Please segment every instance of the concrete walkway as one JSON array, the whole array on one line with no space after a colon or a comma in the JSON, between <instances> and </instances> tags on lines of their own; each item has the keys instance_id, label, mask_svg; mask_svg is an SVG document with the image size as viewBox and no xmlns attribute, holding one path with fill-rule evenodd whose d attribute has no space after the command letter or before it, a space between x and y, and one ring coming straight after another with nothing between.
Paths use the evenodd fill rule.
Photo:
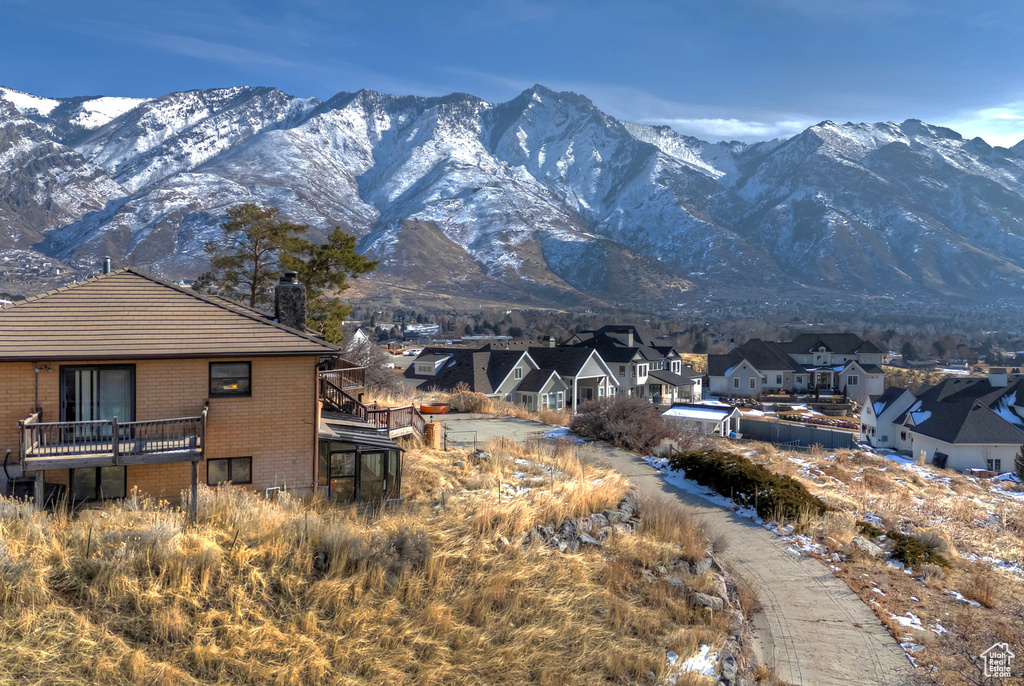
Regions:
<instances>
[{"instance_id":1,"label":"concrete walkway","mask_svg":"<svg viewBox=\"0 0 1024 686\"><path fill-rule=\"evenodd\" d=\"M683 491L666 482L659 471L642 462L636 455L601 442L589 442L581 451L588 462L613 469L629 477L643 492L670 494L695 509L711 535L725 537L728 547L719 557L734 574L756 587L764 611L755 616L755 654L780 677L795 686L901 686L910 682L912 670L904 652L867 605L815 558L792 553L788 544L757 524L705 499ZM519 441L542 435L553 428L530 421L485 415L453 415L444 419L451 430L449 444L472 448L474 436L479 444L499 435Z\"/></svg>"}]
</instances>

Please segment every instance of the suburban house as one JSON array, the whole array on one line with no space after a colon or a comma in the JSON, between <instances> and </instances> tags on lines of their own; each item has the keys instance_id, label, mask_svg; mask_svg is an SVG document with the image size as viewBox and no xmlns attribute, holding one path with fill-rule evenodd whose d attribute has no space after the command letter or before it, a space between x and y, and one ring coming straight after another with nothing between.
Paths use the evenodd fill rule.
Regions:
<instances>
[{"instance_id":1,"label":"suburban house","mask_svg":"<svg viewBox=\"0 0 1024 686\"><path fill-rule=\"evenodd\" d=\"M892 428L898 418L903 416L910 407L916 401L916 397L908 390L896 387L890 387L880 395L870 396L869 401L865 404L861 413L861 425L860 440L875 447L886 448L896 448L896 432Z\"/></svg>"},{"instance_id":2,"label":"suburban house","mask_svg":"<svg viewBox=\"0 0 1024 686\"><path fill-rule=\"evenodd\" d=\"M532 408L565 409L567 386L554 370L541 368L525 349L508 349L490 343L478 348L446 348L432 347L424 348L405 372L406 379L416 383L417 388L450 392L462 387L494 398L511 402L519 402Z\"/></svg>"},{"instance_id":3,"label":"suburban house","mask_svg":"<svg viewBox=\"0 0 1024 686\"><path fill-rule=\"evenodd\" d=\"M619 385L618 393L627 393L660 404L670 404L677 401L686 402L700 401L702 394L702 376L688 366L683 365L680 357L673 347L660 345L645 337L634 326L608 325L596 330L579 332L570 338L565 345L596 350L615 375Z\"/></svg>"},{"instance_id":4,"label":"suburban house","mask_svg":"<svg viewBox=\"0 0 1024 686\"><path fill-rule=\"evenodd\" d=\"M598 354L593 350L560 346L528 346L520 344L497 344L491 343L475 349L426 347L405 372L406 379L416 383L419 388L451 391L463 384L470 390L496 398L522 404L530 409L575 409L581 401L611 395L618 384L611 371Z\"/></svg>"},{"instance_id":5,"label":"suburban house","mask_svg":"<svg viewBox=\"0 0 1024 686\"><path fill-rule=\"evenodd\" d=\"M996 369L986 378L951 378L931 387L924 388L915 395L902 389L889 389L883 394L873 397L862 416L861 440L877 447L891 447L912 457L941 467L961 471L973 469L1000 472L1012 470L1015 455L1024 443L1024 379L1008 383L1006 371Z\"/></svg>"},{"instance_id":6,"label":"suburban house","mask_svg":"<svg viewBox=\"0 0 1024 686\"><path fill-rule=\"evenodd\" d=\"M361 401L363 370L338 359L338 349L305 329L305 288L288 272L276 289L273 317L219 297L201 295L128 268L79 282L0 309L0 378L4 380L0 406L0 448L6 455L2 477L6 493L34 494L40 505L45 497L66 497L73 502L121 498L137 488L142 493L173 500L202 480L212 487L229 481L265 493L279 490L311 495L319 486L350 501L399 498L402 450L392 439L403 420L411 427L417 422L379 412L372 415Z\"/></svg>"},{"instance_id":7,"label":"suburban house","mask_svg":"<svg viewBox=\"0 0 1024 686\"><path fill-rule=\"evenodd\" d=\"M723 355L708 355L709 393L720 396L757 396L764 393L846 393L849 398L864 406L871 395L880 395L884 390L884 374L881 366L884 353L874 344L851 333L800 334L790 342L771 342L753 338Z\"/></svg>"},{"instance_id":8,"label":"suburban house","mask_svg":"<svg viewBox=\"0 0 1024 686\"><path fill-rule=\"evenodd\" d=\"M725 437L740 434L740 424L741 414L738 408L722 404L703 404L677 403L662 414L663 420L668 424L685 431L693 431L704 434Z\"/></svg>"}]
</instances>

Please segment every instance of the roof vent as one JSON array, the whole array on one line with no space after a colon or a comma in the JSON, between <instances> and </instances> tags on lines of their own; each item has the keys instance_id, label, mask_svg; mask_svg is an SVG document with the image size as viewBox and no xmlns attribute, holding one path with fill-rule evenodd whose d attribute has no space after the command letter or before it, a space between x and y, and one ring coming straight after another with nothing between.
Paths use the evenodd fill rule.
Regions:
<instances>
[{"instance_id":1,"label":"roof vent","mask_svg":"<svg viewBox=\"0 0 1024 686\"><path fill-rule=\"evenodd\" d=\"M108 256L106 256L103 261L101 270L102 274L107 274L111 273L111 258Z\"/></svg>"}]
</instances>

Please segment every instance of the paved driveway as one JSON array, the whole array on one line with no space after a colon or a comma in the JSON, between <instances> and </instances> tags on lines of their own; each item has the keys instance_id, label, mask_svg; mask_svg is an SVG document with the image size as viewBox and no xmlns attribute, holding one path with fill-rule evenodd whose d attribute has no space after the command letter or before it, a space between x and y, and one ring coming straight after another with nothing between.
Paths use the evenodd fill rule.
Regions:
<instances>
[{"instance_id":1,"label":"paved driveway","mask_svg":"<svg viewBox=\"0 0 1024 686\"><path fill-rule=\"evenodd\" d=\"M666 482L660 473L631 453L598 441L586 445L587 459L625 474L643 491L670 494L694 508L703 519L711 535L723 534L729 545L719 558L738 576L757 587L764 610L755 617L755 653L781 678L797 686L899 686L909 683L912 671L905 654L871 610L841 581L816 559L790 552L789 545L759 525L701 497L682 491ZM521 441L531 436L541 436L553 428L530 421L485 415L453 415L444 419L451 430L450 444L472 448L474 438L481 444L498 435Z\"/></svg>"}]
</instances>

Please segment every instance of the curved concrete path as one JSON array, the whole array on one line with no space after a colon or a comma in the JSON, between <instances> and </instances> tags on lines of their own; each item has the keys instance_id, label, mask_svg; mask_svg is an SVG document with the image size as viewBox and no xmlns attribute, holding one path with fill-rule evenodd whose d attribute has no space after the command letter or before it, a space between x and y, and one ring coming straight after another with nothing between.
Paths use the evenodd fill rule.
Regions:
<instances>
[{"instance_id":1,"label":"curved concrete path","mask_svg":"<svg viewBox=\"0 0 1024 686\"><path fill-rule=\"evenodd\" d=\"M627 476L644 492L670 494L694 508L702 518L710 534L725 536L728 548L718 557L736 575L756 587L764 611L755 616L755 652L760 660L773 669L778 677L796 686L900 686L910 683L912 670L904 652L867 605L819 561L803 554L795 555L786 542L755 523L705 499L667 484L661 473L632 454L601 442L590 442L582 452L596 465L607 466ZM444 419L452 430L451 443L460 447L472 447L473 435L455 431L473 431L480 444L495 436L506 436L518 441L540 436L552 428L531 421L485 415L455 415Z\"/></svg>"}]
</instances>

